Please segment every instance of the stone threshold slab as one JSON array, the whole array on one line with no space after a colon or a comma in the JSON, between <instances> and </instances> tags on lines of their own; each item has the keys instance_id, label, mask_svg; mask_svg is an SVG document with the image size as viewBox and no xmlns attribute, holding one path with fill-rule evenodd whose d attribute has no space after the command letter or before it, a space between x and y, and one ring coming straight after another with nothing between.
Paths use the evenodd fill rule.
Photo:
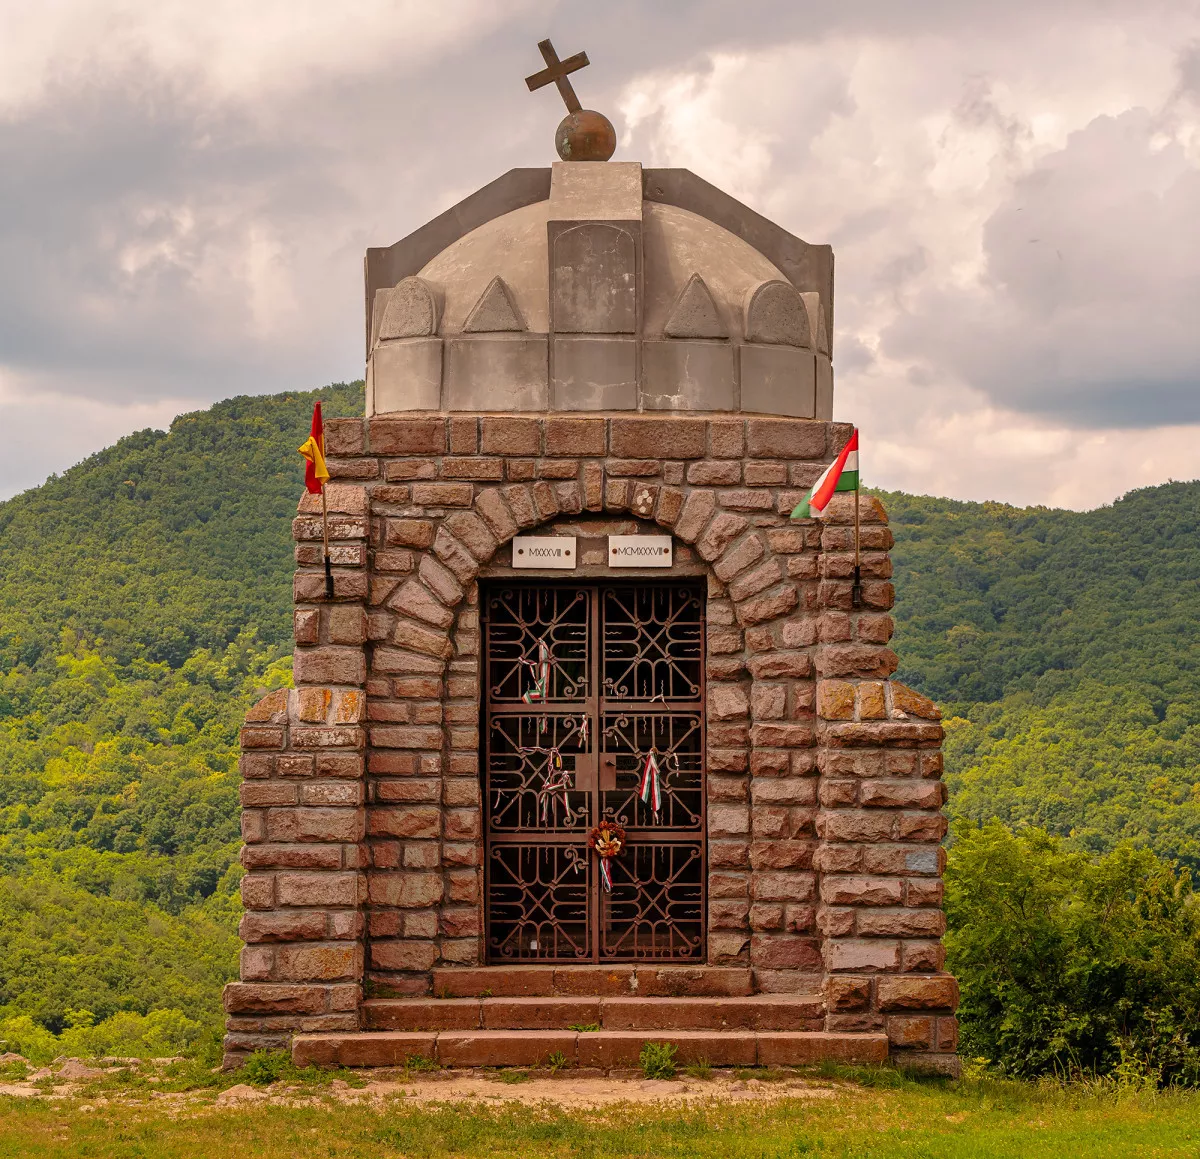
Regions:
<instances>
[{"instance_id":1,"label":"stone threshold slab","mask_svg":"<svg viewBox=\"0 0 1200 1159\"><path fill-rule=\"evenodd\" d=\"M674 1044L677 1049L676 1060L682 1065L703 1062L719 1066L809 1065L828 1060L861 1065L881 1063L888 1057L888 1040L884 1034L813 1031L603 1030L589 1033L558 1030L499 1030L447 1031L433 1032L369 1031L297 1035L291 1052L296 1066L399 1067L418 1057L448 1067L489 1067L545 1065L556 1055L561 1064L605 1068L636 1065L642 1048L649 1042Z\"/></svg>"},{"instance_id":2,"label":"stone threshold slab","mask_svg":"<svg viewBox=\"0 0 1200 1159\"><path fill-rule=\"evenodd\" d=\"M363 1004L364 1025L375 1030L420 1031L496 1029L533 1030L565 1030L573 1026L594 1024L603 1029L726 1030L737 1029L786 1031L819 1030L825 1004L819 995L763 994L731 997L629 997L610 998L596 997L524 996L497 998L447 998L371 999Z\"/></svg>"},{"instance_id":3,"label":"stone threshold slab","mask_svg":"<svg viewBox=\"0 0 1200 1159\"><path fill-rule=\"evenodd\" d=\"M433 994L439 998L545 996L708 997L749 996L754 990L751 969L738 967L605 965L541 966L533 965L434 969L432 981Z\"/></svg>"}]
</instances>

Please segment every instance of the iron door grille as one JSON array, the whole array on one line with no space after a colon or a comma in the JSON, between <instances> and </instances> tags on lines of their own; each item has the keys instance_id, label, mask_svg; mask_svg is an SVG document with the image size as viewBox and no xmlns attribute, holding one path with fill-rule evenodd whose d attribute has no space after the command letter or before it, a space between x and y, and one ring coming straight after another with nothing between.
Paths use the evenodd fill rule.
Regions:
<instances>
[{"instance_id":1,"label":"iron door grille","mask_svg":"<svg viewBox=\"0 0 1200 1159\"><path fill-rule=\"evenodd\" d=\"M485 922L488 961L701 961L705 958L704 590L690 582L543 583L498 583L482 589L485 688L481 760L485 809ZM588 830L606 817L625 827L626 846L612 864L612 892L603 891L596 857L586 846ZM637 793L644 762L651 751L660 765L661 807L656 815Z\"/></svg>"}]
</instances>

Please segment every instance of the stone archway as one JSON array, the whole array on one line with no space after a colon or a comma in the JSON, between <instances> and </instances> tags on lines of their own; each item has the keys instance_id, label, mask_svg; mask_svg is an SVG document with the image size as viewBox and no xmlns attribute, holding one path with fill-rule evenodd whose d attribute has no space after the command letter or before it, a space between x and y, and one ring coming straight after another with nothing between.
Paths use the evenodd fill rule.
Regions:
<instances>
[{"instance_id":1,"label":"stone archway","mask_svg":"<svg viewBox=\"0 0 1200 1159\"><path fill-rule=\"evenodd\" d=\"M462 776L478 777L479 648L478 579L513 536L565 517L631 516L672 534L707 586L708 841L708 962L721 965L762 963L761 969L817 975L822 967L815 926L816 885L812 867L817 790L812 659L786 624L801 604L800 581L788 574L788 560L811 550L802 528L765 528L749 514L723 505L713 490L666 487L630 478L608 479L589 464L577 480L482 488L469 509L450 513L438 527L398 527L391 538L424 539L413 573L387 600L398 615L387 644L376 646L371 669L406 669L412 687L444 675L443 822L438 957L430 940L402 937L409 919L370 919L382 937L371 946L372 961L427 969L436 964L476 964L484 959L478 854L483 822L477 791ZM387 908L395 898L420 906L439 892L433 868L397 865L368 892L372 903ZM408 809L396 824L369 816L367 832L396 836L434 823L433 812ZM760 839L756 849L752 810L757 802ZM753 792L755 773L772 781ZM384 940L397 942L395 952L381 948ZM390 817L397 812L392 804L379 807ZM747 494L723 497L738 504Z\"/></svg>"}]
</instances>

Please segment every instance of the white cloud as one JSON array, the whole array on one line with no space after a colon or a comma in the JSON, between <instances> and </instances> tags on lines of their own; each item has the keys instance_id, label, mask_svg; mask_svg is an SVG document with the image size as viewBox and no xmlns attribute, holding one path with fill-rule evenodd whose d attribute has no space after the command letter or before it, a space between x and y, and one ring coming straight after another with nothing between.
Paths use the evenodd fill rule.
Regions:
<instances>
[{"instance_id":1,"label":"white cloud","mask_svg":"<svg viewBox=\"0 0 1200 1159\"><path fill-rule=\"evenodd\" d=\"M1150 11L1136 36L1133 23L1108 20L1043 27L1034 42L1018 11L1006 36L981 28L896 40L858 34L713 57L709 64L632 79L623 94L630 146L656 163L692 166L808 240L832 242L837 260L835 319L836 412L863 428L869 478L882 485L968 497L1089 506L1133 487L1200 473L1200 330L1192 320L1200 289L1200 234L1193 207L1200 202L1200 110L1179 92L1179 46L1200 30L1195 12Z\"/></svg>"},{"instance_id":2,"label":"white cloud","mask_svg":"<svg viewBox=\"0 0 1200 1159\"><path fill-rule=\"evenodd\" d=\"M167 427L177 414L196 408L192 400L168 397L144 403L116 404L67 396L45 389L34 393L15 389L0 377L0 428L4 433L5 454L0 458L0 498L8 497L41 482L50 473L60 473L100 449L139 429Z\"/></svg>"},{"instance_id":3,"label":"white cloud","mask_svg":"<svg viewBox=\"0 0 1200 1159\"><path fill-rule=\"evenodd\" d=\"M557 101L551 91L528 96L520 77L538 66L535 41L550 33L563 55L587 47L595 66L577 78L583 102L613 114L626 158L692 168L801 236L836 247L837 413L862 425L868 476L881 484L966 496L1091 505L1140 484L1200 473L1193 401L1200 393L1200 354L1187 311L1200 279L1200 229L1193 223L1200 155L1200 19L1194 5L1116 0L1013 0L1005 6L961 0L873 1L835 7L779 1L738 10L716 0L618 0L600 7L532 0L501 6L470 0L387 0L234 2L52 0L23 8L0 50L0 417L30 441L0 491L22 488L128 430L234 393L310 387L361 372L361 255L366 246L390 243L511 166L548 163Z\"/></svg>"}]
</instances>

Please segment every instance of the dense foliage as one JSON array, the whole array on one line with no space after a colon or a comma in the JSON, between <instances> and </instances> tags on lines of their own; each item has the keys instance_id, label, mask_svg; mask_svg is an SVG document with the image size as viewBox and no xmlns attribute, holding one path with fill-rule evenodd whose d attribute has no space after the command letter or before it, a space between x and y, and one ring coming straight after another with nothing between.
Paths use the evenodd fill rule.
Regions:
<instances>
[{"instance_id":1,"label":"dense foliage","mask_svg":"<svg viewBox=\"0 0 1200 1159\"><path fill-rule=\"evenodd\" d=\"M125 665L139 659L180 667L197 648L221 649L252 624L263 644L278 645L289 639L288 579L292 565L290 536L284 532L295 513L299 458L295 449L306 435L314 399L321 397L328 415L362 413L362 387L358 383L265 398L239 397L175 419L169 432L145 430L129 436L65 473L0 505L0 671L51 666L62 630L70 629Z\"/></svg>"},{"instance_id":2,"label":"dense foliage","mask_svg":"<svg viewBox=\"0 0 1200 1159\"><path fill-rule=\"evenodd\" d=\"M169 431L136 434L0 507L0 1039L43 1053L83 1042L163 1053L178 1050L217 1028L219 987L235 972L237 905L236 729L249 702L289 679L290 534L302 469L297 455L316 396L331 414L362 413L361 383L266 398L238 398L178 419ZM1200 866L1200 484L1173 483L1132 493L1111 506L1081 513L881 493L896 535L897 637L903 679L940 700L947 711L947 774L956 826L949 880L952 965L963 981L967 1049L1021 1074L1074 1064L1108 1067L1130 1050L1172 1075L1189 1074L1191 1041L1179 1027L1196 1013L1185 975L1196 966L1195 912L1187 877L1172 865Z\"/></svg>"},{"instance_id":3,"label":"dense foliage","mask_svg":"<svg viewBox=\"0 0 1200 1159\"><path fill-rule=\"evenodd\" d=\"M1131 493L1113 505L1082 513L882 493L896 538L897 634L902 678L939 700L947 711L947 775L953 813L980 823L996 817L1013 826L1035 825L1071 839L1076 848L1106 853L1125 839L1196 868L1200 863L1200 483L1172 483Z\"/></svg>"},{"instance_id":4,"label":"dense foliage","mask_svg":"<svg viewBox=\"0 0 1200 1159\"><path fill-rule=\"evenodd\" d=\"M1147 851L1125 846L1096 859L1066 850L1058 840L1035 828L1015 836L996 821L982 828L961 827L947 875L948 953L962 990L960 1013L964 1052L988 1059L1013 1076L1106 1072L1121 1067L1160 1082L1200 1082L1200 900L1192 892L1190 878Z\"/></svg>"}]
</instances>

